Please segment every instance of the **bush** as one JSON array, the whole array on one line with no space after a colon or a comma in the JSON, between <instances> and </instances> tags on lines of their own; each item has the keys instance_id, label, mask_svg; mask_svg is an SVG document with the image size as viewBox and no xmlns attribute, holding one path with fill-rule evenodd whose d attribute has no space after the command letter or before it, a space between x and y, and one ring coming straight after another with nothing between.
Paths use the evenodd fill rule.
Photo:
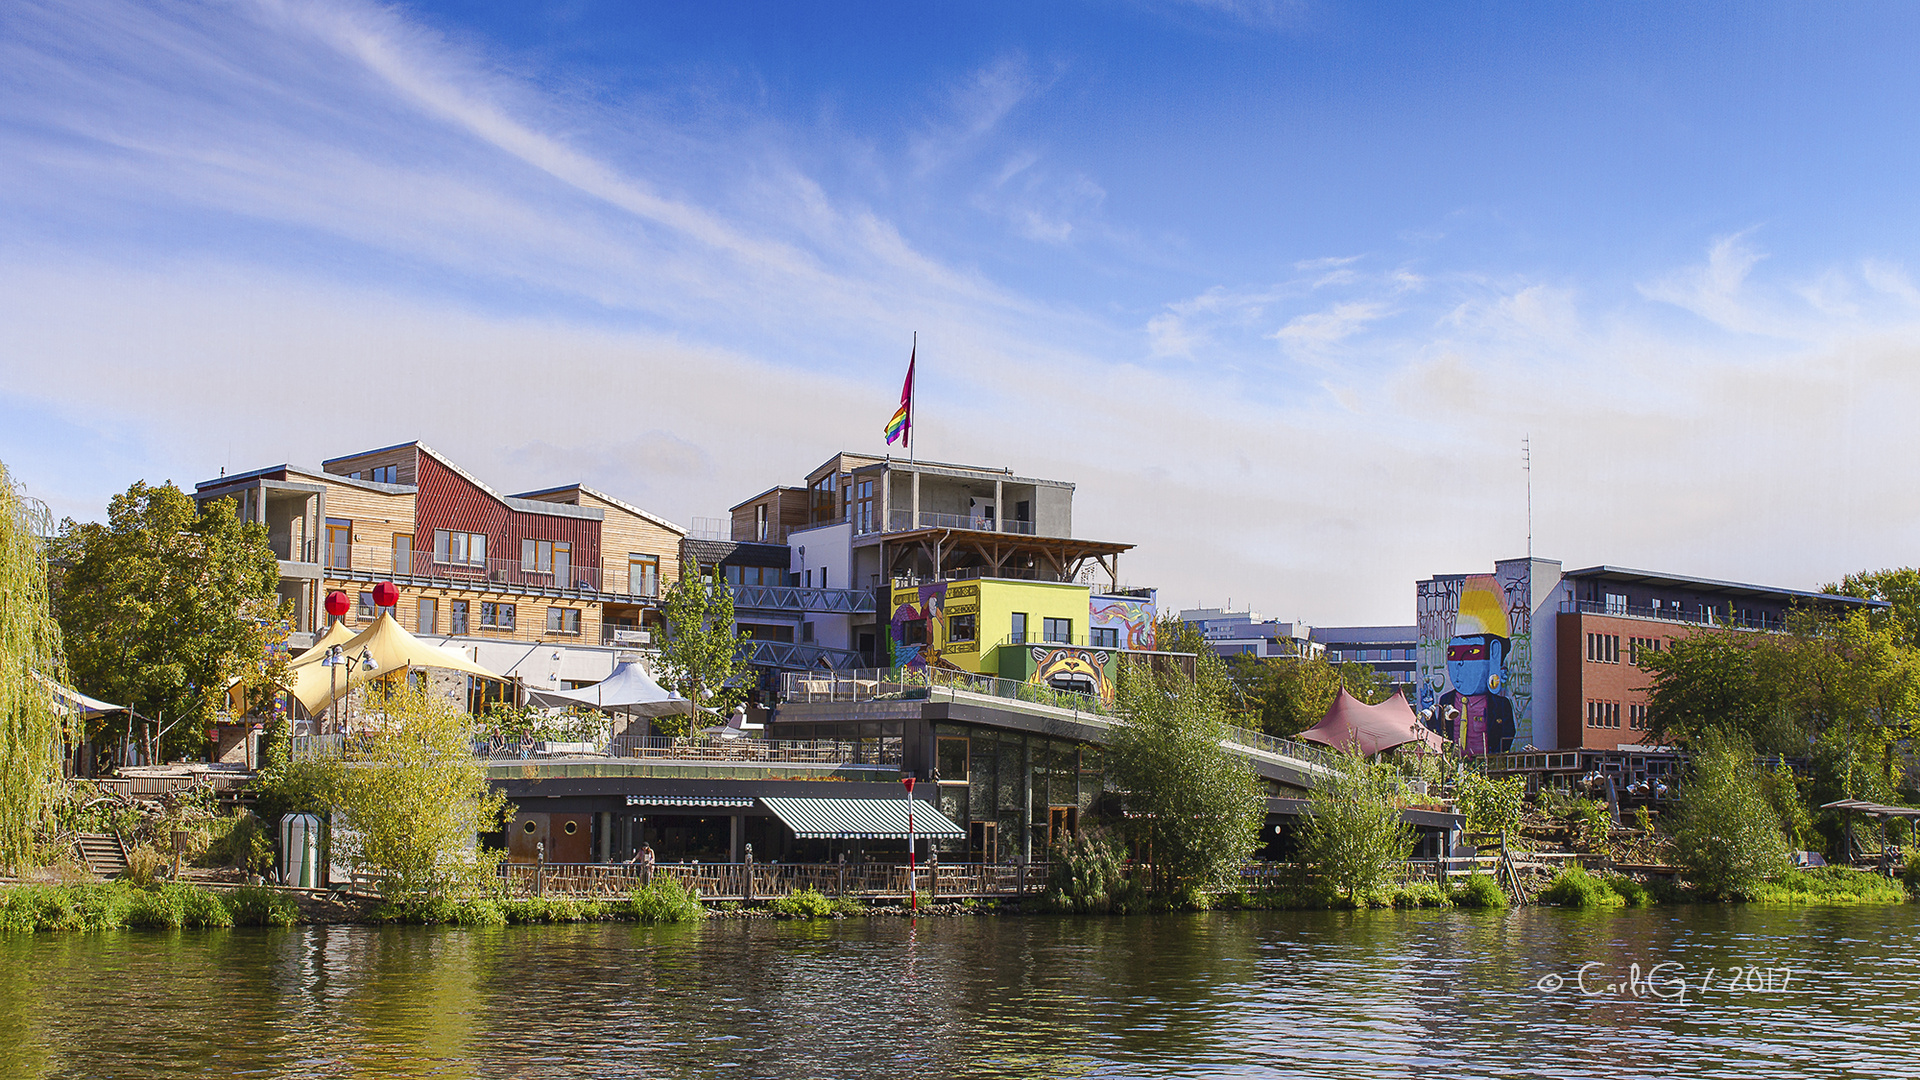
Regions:
<instances>
[{"instance_id":1,"label":"bush","mask_svg":"<svg viewBox=\"0 0 1920 1080\"><path fill-rule=\"evenodd\" d=\"M1589 848L1604 849L1612 826L1611 815L1605 803L1597 799L1583 798L1574 801L1567 816L1567 822L1575 837Z\"/></svg>"},{"instance_id":2,"label":"bush","mask_svg":"<svg viewBox=\"0 0 1920 1080\"><path fill-rule=\"evenodd\" d=\"M1490 874L1473 873L1453 887L1451 899L1455 906L1471 909L1502 909L1508 906L1509 901L1504 891Z\"/></svg>"},{"instance_id":3,"label":"bush","mask_svg":"<svg viewBox=\"0 0 1920 1080\"><path fill-rule=\"evenodd\" d=\"M196 861L197 865L238 867L251 873L265 875L273 870L274 842L266 823L251 813L242 811L233 815L214 819L209 828L209 840L205 851Z\"/></svg>"},{"instance_id":4,"label":"bush","mask_svg":"<svg viewBox=\"0 0 1920 1080\"><path fill-rule=\"evenodd\" d=\"M1142 909L1145 891L1140 881L1129 876L1120 848L1105 837L1083 834L1055 846L1049 861L1049 879L1044 901L1052 910L1077 913L1122 914Z\"/></svg>"},{"instance_id":5,"label":"bush","mask_svg":"<svg viewBox=\"0 0 1920 1080\"><path fill-rule=\"evenodd\" d=\"M1478 772L1467 770L1461 776L1457 800L1469 831L1507 835L1510 839L1518 833L1524 812L1525 777L1516 776L1501 780L1493 780Z\"/></svg>"},{"instance_id":6,"label":"bush","mask_svg":"<svg viewBox=\"0 0 1920 1080\"><path fill-rule=\"evenodd\" d=\"M1374 892L1399 871L1411 853L1415 840L1414 829L1404 822L1392 793L1393 774L1348 751L1336 753L1333 767L1311 794L1309 815L1301 834L1301 857L1353 902Z\"/></svg>"},{"instance_id":7,"label":"bush","mask_svg":"<svg viewBox=\"0 0 1920 1080\"><path fill-rule=\"evenodd\" d=\"M1448 893L1442 890L1438 884L1430 882L1416 882L1401 885L1392 892L1387 905L1397 909L1410 908L1445 907L1451 903Z\"/></svg>"},{"instance_id":8,"label":"bush","mask_svg":"<svg viewBox=\"0 0 1920 1080\"><path fill-rule=\"evenodd\" d=\"M810 886L773 900L768 906L774 913L782 917L808 919L832 917L835 912L834 901Z\"/></svg>"},{"instance_id":9,"label":"bush","mask_svg":"<svg viewBox=\"0 0 1920 1080\"><path fill-rule=\"evenodd\" d=\"M285 893L266 887L246 886L229 892L225 898L234 925L290 927L299 921L300 910L296 901Z\"/></svg>"},{"instance_id":10,"label":"bush","mask_svg":"<svg viewBox=\"0 0 1920 1080\"><path fill-rule=\"evenodd\" d=\"M1902 880L1908 895L1920 900L1920 851L1911 855L1902 873Z\"/></svg>"},{"instance_id":11,"label":"bush","mask_svg":"<svg viewBox=\"0 0 1920 1080\"><path fill-rule=\"evenodd\" d=\"M1750 746L1716 737L1708 741L1694 762L1681 793L1675 839L1679 860L1704 898L1736 898L1750 895L1763 880L1786 869L1786 843L1775 808L1766 798Z\"/></svg>"},{"instance_id":12,"label":"bush","mask_svg":"<svg viewBox=\"0 0 1920 1080\"><path fill-rule=\"evenodd\" d=\"M1603 880L1607 887L1622 900L1625 907L1644 907L1652 904L1653 898L1647 888L1630 878L1620 874L1609 874Z\"/></svg>"},{"instance_id":13,"label":"bush","mask_svg":"<svg viewBox=\"0 0 1920 1080\"><path fill-rule=\"evenodd\" d=\"M134 891L126 919L127 926L161 929L228 927L233 926L234 918L219 897L208 890L177 883L168 883L150 889Z\"/></svg>"},{"instance_id":14,"label":"bush","mask_svg":"<svg viewBox=\"0 0 1920 1080\"><path fill-rule=\"evenodd\" d=\"M1609 886L1608 882L1577 867L1568 867L1560 872L1539 896L1540 903L1583 909L1625 905L1625 900Z\"/></svg>"},{"instance_id":15,"label":"bush","mask_svg":"<svg viewBox=\"0 0 1920 1080\"><path fill-rule=\"evenodd\" d=\"M705 917L706 912L698 895L692 888L674 879L657 875L650 883L633 889L621 906L620 914L634 921L649 924L697 921Z\"/></svg>"},{"instance_id":16,"label":"bush","mask_svg":"<svg viewBox=\"0 0 1920 1080\"><path fill-rule=\"evenodd\" d=\"M147 845L134 845L129 848L126 855L127 867L124 876L126 880L137 886L147 886L164 877L170 865L170 858Z\"/></svg>"}]
</instances>

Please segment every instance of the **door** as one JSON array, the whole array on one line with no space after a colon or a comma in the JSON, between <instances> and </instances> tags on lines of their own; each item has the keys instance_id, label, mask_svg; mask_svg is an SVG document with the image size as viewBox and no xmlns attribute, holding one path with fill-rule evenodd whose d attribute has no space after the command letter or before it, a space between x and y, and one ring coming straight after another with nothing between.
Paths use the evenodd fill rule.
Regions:
<instances>
[{"instance_id":1,"label":"door","mask_svg":"<svg viewBox=\"0 0 1920 1080\"><path fill-rule=\"evenodd\" d=\"M1056 806L1049 809L1048 845L1050 850L1054 845L1066 843L1077 833L1077 822L1078 806Z\"/></svg>"},{"instance_id":2,"label":"door","mask_svg":"<svg viewBox=\"0 0 1920 1080\"><path fill-rule=\"evenodd\" d=\"M987 864L997 863L997 821L974 821L970 823L969 838L969 861Z\"/></svg>"},{"instance_id":3,"label":"door","mask_svg":"<svg viewBox=\"0 0 1920 1080\"><path fill-rule=\"evenodd\" d=\"M540 846L549 840L550 815L542 813L522 813L516 815L510 824L508 832L508 862L533 864L539 860ZM548 857L551 862L551 851L549 846Z\"/></svg>"},{"instance_id":4,"label":"door","mask_svg":"<svg viewBox=\"0 0 1920 1080\"><path fill-rule=\"evenodd\" d=\"M558 863L587 863L593 861L592 828L592 815L581 813L556 813L550 815L550 838L548 850L548 861Z\"/></svg>"}]
</instances>

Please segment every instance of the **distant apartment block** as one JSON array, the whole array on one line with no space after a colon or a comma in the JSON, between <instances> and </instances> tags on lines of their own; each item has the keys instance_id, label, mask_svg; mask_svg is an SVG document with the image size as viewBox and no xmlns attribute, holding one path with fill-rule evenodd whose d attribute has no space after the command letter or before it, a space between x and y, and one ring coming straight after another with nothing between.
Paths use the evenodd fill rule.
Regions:
<instances>
[{"instance_id":1,"label":"distant apartment block","mask_svg":"<svg viewBox=\"0 0 1920 1080\"><path fill-rule=\"evenodd\" d=\"M280 566L280 594L294 604L292 645L306 646L325 623L322 602L328 592L343 591L354 602L346 621L361 624L374 619L373 585L392 580L401 590L394 617L409 631L464 647L482 664L540 689L557 689L598 680L610 672L616 650L647 644L659 621L659 597L678 576L683 528L587 485L573 484L514 495L501 494L423 443L411 442L324 461L319 469L279 465L204 481L195 488L198 501L234 498L244 519L264 523Z\"/></svg>"},{"instance_id":2,"label":"distant apartment block","mask_svg":"<svg viewBox=\"0 0 1920 1080\"><path fill-rule=\"evenodd\" d=\"M1303 623L1267 619L1252 611L1233 611L1221 608L1196 608L1181 610L1179 619L1198 630L1216 654L1221 656L1288 657L1310 658L1322 654L1322 646L1313 639L1313 628Z\"/></svg>"}]
</instances>

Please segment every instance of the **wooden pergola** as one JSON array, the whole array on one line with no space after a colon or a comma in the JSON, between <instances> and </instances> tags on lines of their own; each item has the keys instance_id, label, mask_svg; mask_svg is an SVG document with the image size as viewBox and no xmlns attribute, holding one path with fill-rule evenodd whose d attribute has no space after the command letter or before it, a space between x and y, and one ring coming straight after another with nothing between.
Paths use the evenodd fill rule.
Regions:
<instances>
[{"instance_id":1,"label":"wooden pergola","mask_svg":"<svg viewBox=\"0 0 1920 1080\"><path fill-rule=\"evenodd\" d=\"M1135 545L1058 537L1048 537L974 529L933 527L887 535L887 568L890 575L899 572L904 565L923 560L936 579L954 570L977 567L983 577L1022 577L1030 573L1038 580L1076 581L1089 562L1098 567L1118 588L1118 556Z\"/></svg>"}]
</instances>

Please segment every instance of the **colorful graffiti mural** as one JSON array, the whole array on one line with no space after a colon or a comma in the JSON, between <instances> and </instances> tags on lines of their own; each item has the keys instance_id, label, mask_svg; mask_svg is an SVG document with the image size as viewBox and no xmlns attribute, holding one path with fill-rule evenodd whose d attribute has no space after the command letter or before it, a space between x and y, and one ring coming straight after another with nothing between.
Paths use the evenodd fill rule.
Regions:
<instances>
[{"instance_id":1,"label":"colorful graffiti mural","mask_svg":"<svg viewBox=\"0 0 1920 1080\"><path fill-rule=\"evenodd\" d=\"M895 591L896 604L889 623L889 641L895 666L917 670L938 659L940 627L946 593L947 581L921 584L909 602L899 602L900 590ZM910 641L909 626L918 623L918 638Z\"/></svg>"},{"instance_id":2,"label":"colorful graffiti mural","mask_svg":"<svg viewBox=\"0 0 1920 1080\"><path fill-rule=\"evenodd\" d=\"M1096 629L1113 629L1118 631L1117 638L1122 647L1129 649L1155 650L1155 622L1157 614L1155 599L1140 600L1126 597L1112 597L1095 595L1090 598L1090 626Z\"/></svg>"},{"instance_id":3,"label":"colorful graffiti mural","mask_svg":"<svg viewBox=\"0 0 1920 1080\"><path fill-rule=\"evenodd\" d=\"M1416 708L1467 757L1501 752L1533 742L1530 564L1525 560L1497 563L1493 574L1438 577L1417 583L1416 596L1419 635Z\"/></svg>"},{"instance_id":4,"label":"colorful graffiti mural","mask_svg":"<svg viewBox=\"0 0 1920 1080\"><path fill-rule=\"evenodd\" d=\"M1054 688L1094 693L1103 701L1110 702L1113 696L1112 684L1108 674L1109 655L1106 651L1067 647L1034 646L1030 653L1034 668L1029 682Z\"/></svg>"}]
</instances>

